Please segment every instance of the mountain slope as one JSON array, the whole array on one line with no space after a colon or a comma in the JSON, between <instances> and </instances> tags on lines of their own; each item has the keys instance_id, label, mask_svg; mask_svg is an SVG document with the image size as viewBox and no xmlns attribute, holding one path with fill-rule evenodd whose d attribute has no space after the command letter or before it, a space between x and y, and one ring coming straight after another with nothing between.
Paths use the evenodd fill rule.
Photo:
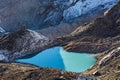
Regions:
<instances>
[{"instance_id":1,"label":"mountain slope","mask_svg":"<svg viewBox=\"0 0 120 80\"><path fill-rule=\"evenodd\" d=\"M66 50L72 50L70 51L74 50L75 52L75 50L79 52L80 51L81 51L86 48L86 52L88 49L90 53L90 50L93 52L95 51L92 51L91 49L97 50L95 52L99 53L97 52L102 52L108 49L116 44L116 46L118 41L119 43L120 27L120 2L117 2L119 3L107 11L103 17L98 18L90 23L83 26L78 27L75 31L71 33L72 34L68 36L68 38L72 38L73 36L74 40L75 41L71 41L68 43L69 44L65 46ZM84 47L84 45L85 43L86 44L85 46L87 47ZM89 46L91 47L89 50ZM83 44L83 49L82 47ZM72 47L73 46L75 47Z\"/></svg>"},{"instance_id":2,"label":"mountain slope","mask_svg":"<svg viewBox=\"0 0 120 80\"><path fill-rule=\"evenodd\" d=\"M98 0L83 0L85 1L77 0L43 0L0 0L0 27L1 27L7 31L9 32L21 29L41 29L50 26L54 26L59 24L64 20L68 22L72 20L73 21L74 21L73 18L75 18L87 13L91 11L91 9L93 13L94 12L97 10L102 10L107 8L115 4L118 0ZM84 13L79 13L82 9ZM97 4L93 3L95 2L99 4ZM98 9L94 10L93 9L97 8ZM71 14L75 13L74 14L74 15ZM72 18L72 19L70 18L71 16ZM83 4L82 6L80 5ZM91 5L86 5L89 4ZM94 6L89 6L92 5ZM106 6L108 7L105 7ZM68 19L69 18L71 19Z\"/></svg>"},{"instance_id":3,"label":"mountain slope","mask_svg":"<svg viewBox=\"0 0 120 80\"><path fill-rule=\"evenodd\" d=\"M50 40L42 35L30 30L22 30L14 32L10 34L4 35L0 38L0 50L6 49L7 50L11 50L10 57L8 56L9 59L13 58L15 58L11 60L17 59L14 56L14 49L17 51L22 50L24 46L30 48L30 50L34 52L30 47L32 43L36 42L34 43L38 46L34 46L37 51L35 49L36 53L38 50L42 50L41 51L49 47L55 46L58 45L63 46L66 50L71 51L82 52L97 53L100 55L96 57L97 59L97 63L90 69L82 73L71 73L69 72L52 69L44 68L45 69L41 68L35 67L31 65L22 64L16 63L0 63L0 77L1 79L10 80L22 79L24 80L28 79L30 80L34 79L54 80L100 80L119 80L120 78L120 0L116 5L107 11L103 17L99 18L98 18L92 22L81 26L72 33L70 35L66 35L61 37L58 37L53 40ZM23 43L22 44L19 48L20 43L18 42L20 41ZM43 36L41 37L38 40L38 36ZM2 57L4 56L0 55L0 58L4 58ZM12 43L9 43L9 41L12 41ZM42 46L42 44L45 40L45 42ZM18 45L15 45L16 41ZM29 48L28 50L27 48L28 52L29 54ZM2 54L5 54L4 51ZM36 35L37 33L37 37L36 39ZM25 55L24 53L23 57ZM19 75L20 77L17 76Z\"/></svg>"}]
</instances>

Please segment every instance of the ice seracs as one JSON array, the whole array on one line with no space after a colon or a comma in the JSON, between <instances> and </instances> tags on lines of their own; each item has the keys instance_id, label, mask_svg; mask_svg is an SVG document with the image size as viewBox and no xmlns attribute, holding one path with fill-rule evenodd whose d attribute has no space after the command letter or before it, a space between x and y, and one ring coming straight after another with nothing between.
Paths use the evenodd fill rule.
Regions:
<instances>
[{"instance_id":1,"label":"ice seracs","mask_svg":"<svg viewBox=\"0 0 120 80\"><path fill-rule=\"evenodd\" d=\"M79 0L75 5L68 8L69 9L64 10L63 15L64 19L68 20L82 15L83 14L85 14L89 12L90 11L91 11L96 8L99 7L98 10L99 8L102 9L106 9L110 7L115 4L118 0ZM75 1L71 0L70 1L70 3Z\"/></svg>"}]
</instances>

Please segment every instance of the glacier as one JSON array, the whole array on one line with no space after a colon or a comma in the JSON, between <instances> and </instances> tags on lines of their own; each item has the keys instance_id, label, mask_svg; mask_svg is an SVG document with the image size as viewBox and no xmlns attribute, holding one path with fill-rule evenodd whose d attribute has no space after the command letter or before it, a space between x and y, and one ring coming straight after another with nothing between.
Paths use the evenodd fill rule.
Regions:
<instances>
[{"instance_id":1,"label":"glacier","mask_svg":"<svg viewBox=\"0 0 120 80\"><path fill-rule=\"evenodd\" d=\"M64 19L67 20L77 17L78 17L91 11L96 8L106 9L111 7L112 6L117 2L119 1L117 0L103 0L105 1L101 0L81 0L77 1L77 3L73 6L69 7L68 9L64 10L63 15ZM72 3L76 2L76 0L70 0L70 3Z\"/></svg>"}]
</instances>

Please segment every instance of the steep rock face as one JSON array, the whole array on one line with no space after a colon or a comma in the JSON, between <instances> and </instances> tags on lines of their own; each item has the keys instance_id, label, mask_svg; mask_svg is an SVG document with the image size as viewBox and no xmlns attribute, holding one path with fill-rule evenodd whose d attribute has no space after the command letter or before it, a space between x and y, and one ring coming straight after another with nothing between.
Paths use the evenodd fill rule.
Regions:
<instances>
[{"instance_id":1,"label":"steep rock face","mask_svg":"<svg viewBox=\"0 0 120 80\"><path fill-rule=\"evenodd\" d=\"M41 51L42 50L48 48L48 44L50 47L52 45L49 45L50 42L51 44L52 40L50 40L46 37L42 35L37 33L37 32L30 30L19 30L21 31L17 31L13 33L6 35L2 37L1 36L0 43L0 60L5 61L12 61L16 58L18 58L26 55L29 54Z\"/></svg>"},{"instance_id":2,"label":"steep rock face","mask_svg":"<svg viewBox=\"0 0 120 80\"><path fill-rule=\"evenodd\" d=\"M93 10L93 8L100 6L108 5L110 6L114 4L114 2L117 2L117 0L103 0L105 1L100 0L100 2L98 0L86 0L85 1L77 0L44 0L11 0L0 0L0 27L1 27L7 31L13 31L17 29L23 29L27 28L32 29L40 29L49 26L51 26L59 24L64 19L68 21L72 18L75 18L92 10ZM98 7L102 9L106 7ZM94 1L95 3L99 3L99 4L95 4L94 5ZM90 6L92 3L93 5L94 6ZM98 10L97 8L95 11ZM88 7L88 4L91 4L89 5ZM108 8L107 6L106 8ZM73 13L74 11L74 15ZM81 5L82 4L84 5ZM82 12L84 13L81 13Z\"/></svg>"}]
</instances>

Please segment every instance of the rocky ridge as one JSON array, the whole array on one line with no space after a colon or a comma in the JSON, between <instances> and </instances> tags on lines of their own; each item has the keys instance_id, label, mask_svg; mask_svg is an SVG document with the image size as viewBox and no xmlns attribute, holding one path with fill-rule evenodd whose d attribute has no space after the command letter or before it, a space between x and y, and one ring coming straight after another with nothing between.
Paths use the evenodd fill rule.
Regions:
<instances>
[{"instance_id":1,"label":"rocky ridge","mask_svg":"<svg viewBox=\"0 0 120 80\"><path fill-rule=\"evenodd\" d=\"M13 33L6 35L0 38L0 60L2 60L6 62L15 60L15 59L29 54L38 52L47 48L49 48L48 46L48 44L51 48L52 46L51 42L52 44L52 40L50 40L46 37L34 31L30 30L19 30L21 31L17 31ZM50 43L51 45L49 45ZM13 55L10 55L11 54Z\"/></svg>"}]
</instances>

